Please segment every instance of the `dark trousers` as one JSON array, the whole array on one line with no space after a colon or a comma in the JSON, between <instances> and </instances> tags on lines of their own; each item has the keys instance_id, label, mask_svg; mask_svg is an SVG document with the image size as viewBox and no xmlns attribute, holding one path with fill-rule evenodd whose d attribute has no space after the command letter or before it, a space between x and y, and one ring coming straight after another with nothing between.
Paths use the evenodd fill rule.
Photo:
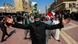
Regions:
<instances>
[{"instance_id":1,"label":"dark trousers","mask_svg":"<svg viewBox=\"0 0 78 44\"><path fill-rule=\"evenodd\" d=\"M4 38L6 35L9 36L7 32L7 29L5 28L0 30L2 31L2 37L1 41L2 41L6 40Z\"/></svg>"},{"instance_id":2,"label":"dark trousers","mask_svg":"<svg viewBox=\"0 0 78 44\"><path fill-rule=\"evenodd\" d=\"M1 41L2 41L6 40L4 38L6 35L9 36L7 32L7 29L5 25L3 24L5 23L0 22L0 26L2 33L2 37Z\"/></svg>"},{"instance_id":3,"label":"dark trousers","mask_svg":"<svg viewBox=\"0 0 78 44\"><path fill-rule=\"evenodd\" d=\"M46 40L44 39L40 39L32 38L32 44L46 44Z\"/></svg>"}]
</instances>

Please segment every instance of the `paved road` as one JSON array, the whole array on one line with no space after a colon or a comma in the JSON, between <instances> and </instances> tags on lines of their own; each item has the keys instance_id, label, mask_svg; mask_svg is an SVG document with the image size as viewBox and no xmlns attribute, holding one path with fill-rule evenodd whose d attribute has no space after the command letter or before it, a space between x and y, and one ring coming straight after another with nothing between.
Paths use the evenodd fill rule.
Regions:
<instances>
[{"instance_id":1,"label":"paved road","mask_svg":"<svg viewBox=\"0 0 78 44\"><path fill-rule=\"evenodd\" d=\"M31 40L27 39L26 41L24 38L24 30L22 29L16 29L16 32L11 35L7 40L8 41L2 42L0 42L0 44L31 44ZM62 37L61 38L60 40L62 41L59 42L54 39L55 38L49 39L48 44L66 44L66 43ZM9 33L15 29L16 28L9 28L8 30L8 34ZM1 38L1 34L2 32L0 30L0 40Z\"/></svg>"}]
</instances>

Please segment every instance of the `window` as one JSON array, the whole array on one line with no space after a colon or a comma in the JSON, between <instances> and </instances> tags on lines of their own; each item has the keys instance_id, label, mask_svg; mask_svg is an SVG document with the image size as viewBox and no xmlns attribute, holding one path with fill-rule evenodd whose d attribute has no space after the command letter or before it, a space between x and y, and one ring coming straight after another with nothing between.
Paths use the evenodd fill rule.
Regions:
<instances>
[{"instance_id":1,"label":"window","mask_svg":"<svg viewBox=\"0 0 78 44\"><path fill-rule=\"evenodd\" d=\"M76 3L71 3L70 2L69 7L75 7L76 5Z\"/></svg>"}]
</instances>

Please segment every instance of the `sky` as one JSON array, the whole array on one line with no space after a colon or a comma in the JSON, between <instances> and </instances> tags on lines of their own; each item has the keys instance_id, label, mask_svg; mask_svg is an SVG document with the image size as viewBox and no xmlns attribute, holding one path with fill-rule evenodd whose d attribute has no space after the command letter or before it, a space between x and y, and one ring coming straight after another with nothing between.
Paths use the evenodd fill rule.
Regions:
<instances>
[{"instance_id":1,"label":"sky","mask_svg":"<svg viewBox=\"0 0 78 44\"><path fill-rule=\"evenodd\" d=\"M46 9L45 9L47 5L49 5L53 3L55 1L53 0L30 0L33 2L37 2L38 6L38 8L40 11L40 13L45 13Z\"/></svg>"},{"instance_id":2,"label":"sky","mask_svg":"<svg viewBox=\"0 0 78 44\"><path fill-rule=\"evenodd\" d=\"M13 1L14 0L0 0L0 6L3 6L4 3L14 4Z\"/></svg>"},{"instance_id":3,"label":"sky","mask_svg":"<svg viewBox=\"0 0 78 44\"><path fill-rule=\"evenodd\" d=\"M37 2L38 6L38 11L39 9L41 13L44 13L45 11L45 7L48 5L52 4L54 0L31 0L31 2ZM0 6L3 6L4 2L5 3L13 4L13 0L0 0Z\"/></svg>"}]
</instances>

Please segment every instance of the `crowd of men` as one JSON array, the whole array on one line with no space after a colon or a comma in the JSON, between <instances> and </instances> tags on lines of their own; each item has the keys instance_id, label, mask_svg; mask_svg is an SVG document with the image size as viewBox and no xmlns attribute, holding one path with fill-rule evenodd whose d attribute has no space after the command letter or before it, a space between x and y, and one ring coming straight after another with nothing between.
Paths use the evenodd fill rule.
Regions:
<instances>
[{"instance_id":1,"label":"crowd of men","mask_svg":"<svg viewBox=\"0 0 78 44\"><path fill-rule=\"evenodd\" d=\"M50 35L52 34L49 32L52 32L48 30L56 30L55 37L54 37L58 42L60 39L60 32L62 27L63 29L63 24L62 20L64 19L69 19L69 16L63 16L65 15L61 16L63 15L59 13L57 13L50 18L46 15L45 16L41 16L41 15L36 13L34 17L33 15L22 14L18 15L20 14L14 16L9 13L7 14L6 14L0 22L0 27L1 29L0 30L3 32L1 42L5 41L7 39L4 39L4 38L6 34L8 38L10 36L7 32L7 27L11 27L9 26L16 28L20 28L26 30L25 33L25 34L27 37L27 33L30 32L30 37L32 41L32 44L47 44L47 43L49 36ZM21 21L22 21L22 23L18 23ZM16 16L18 17L15 17ZM19 20L19 18L20 18L20 19ZM66 21L67 20L65 20L65 21ZM31 27L31 28L30 29L30 27ZM26 38L26 37L25 37L25 38Z\"/></svg>"}]
</instances>

